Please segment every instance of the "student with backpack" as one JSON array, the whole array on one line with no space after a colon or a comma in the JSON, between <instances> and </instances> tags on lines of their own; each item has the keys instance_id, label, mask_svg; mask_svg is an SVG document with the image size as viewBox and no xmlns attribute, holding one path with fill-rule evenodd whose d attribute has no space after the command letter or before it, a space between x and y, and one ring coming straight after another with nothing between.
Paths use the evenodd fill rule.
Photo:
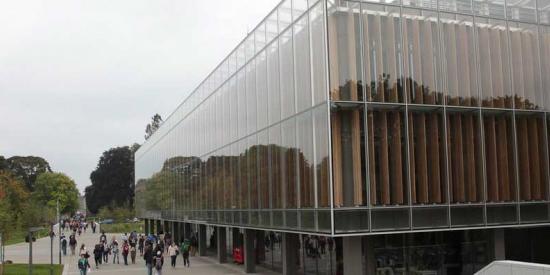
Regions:
<instances>
[{"instance_id":1,"label":"student with backpack","mask_svg":"<svg viewBox=\"0 0 550 275\"><path fill-rule=\"evenodd\" d=\"M102 255L102 249L100 244L96 244L93 251L95 263L96 269L98 269L98 267L101 263Z\"/></svg>"},{"instance_id":2,"label":"student with backpack","mask_svg":"<svg viewBox=\"0 0 550 275\"><path fill-rule=\"evenodd\" d=\"M61 248L63 252L63 255L66 256L67 254L67 240L63 234L62 232L61 239Z\"/></svg>"},{"instance_id":3,"label":"student with backpack","mask_svg":"<svg viewBox=\"0 0 550 275\"><path fill-rule=\"evenodd\" d=\"M86 275L88 270L90 267L88 260L85 256L85 254L81 254L80 257L80 259L78 261L78 268L80 272L80 275Z\"/></svg>"},{"instance_id":4,"label":"student with backpack","mask_svg":"<svg viewBox=\"0 0 550 275\"><path fill-rule=\"evenodd\" d=\"M75 251L77 243L76 238L74 234L72 234L69 238L69 244L71 251L71 255L75 256Z\"/></svg>"},{"instance_id":5,"label":"student with backpack","mask_svg":"<svg viewBox=\"0 0 550 275\"><path fill-rule=\"evenodd\" d=\"M153 265L153 250L151 245L149 244L148 244L145 246L143 258L145 262L147 269L147 273L148 275L152 275Z\"/></svg>"},{"instance_id":6,"label":"student with backpack","mask_svg":"<svg viewBox=\"0 0 550 275\"><path fill-rule=\"evenodd\" d=\"M155 269L157 275L162 275L162 269L164 262L163 256L162 255L162 251L157 251L157 253L153 260Z\"/></svg>"},{"instance_id":7,"label":"student with backpack","mask_svg":"<svg viewBox=\"0 0 550 275\"><path fill-rule=\"evenodd\" d=\"M181 244L180 249L182 254L184 266L190 267L189 254L190 245L188 240L186 238Z\"/></svg>"},{"instance_id":8,"label":"student with backpack","mask_svg":"<svg viewBox=\"0 0 550 275\"><path fill-rule=\"evenodd\" d=\"M122 247L122 253L124 261L124 265L128 265L129 246L128 242L129 241L125 240Z\"/></svg>"}]
</instances>

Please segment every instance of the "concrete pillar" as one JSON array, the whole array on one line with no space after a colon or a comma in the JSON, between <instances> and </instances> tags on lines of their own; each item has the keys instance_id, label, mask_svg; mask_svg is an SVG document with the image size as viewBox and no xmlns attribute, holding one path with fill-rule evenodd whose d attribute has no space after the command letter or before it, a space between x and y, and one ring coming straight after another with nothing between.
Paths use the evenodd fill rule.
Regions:
<instances>
[{"instance_id":1,"label":"concrete pillar","mask_svg":"<svg viewBox=\"0 0 550 275\"><path fill-rule=\"evenodd\" d=\"M231 248L235 249L234 248L242 246L242 244L240 238L240 229L238 228L232 228L232 237L233 247Z\"/></svg>"},{"instance_id":2,"label":"concrete pillar","mask_svg":"<svg viewBox=\"0 0 550 275\"><path fill-rule=\"evenodd\" d=\"M374 237L372 236L364 236L363 239L363 245L365 252L365 256L366 274L376 274L376 261L374 247Z\"/></svg>"},{"instance_id":3,"label":"concrete pillar","mask_svg":"<svg viewBox=\"0 0 550 275\"><path fill-rule=\"evenodd\" d=\"M255 273L256 271L255 247L256 231L251 229L245 229L244 232L244 246L243 244L244 252L244 264L245 272L248 273Z\"/></svg>"},{"instance_id":4,"label":"concrete pillar","mask_svg":"<svg viewBox=\"0 0 550 275\"><path fill-rule=\"evenodd\" d=\"M154 234L158 234L161 230L161 222L160 220L156 220L156 222Z\"/></svg>"},{"instance_id":5,"label":"concrete pillar","mask_svg":"<svg viewBox=\"0 0 550 275\"><path fill-rule=\"evenodd\" d=\"M490 247L493 256L493 260L505 260L506 256L505 250L505 246L504 229L498 228L492 230L491 239L491 249Z\"/></svg>"},{"instance_id":6,"label":"concrete pillar","mask_svg":"<svg viewBox=\"0 0 550 275\"><path fill-rule=\"evenodd\" d=\"M164 221L162 230L164 233L165 234L169 232L172 233L170 229L170 222L168 221Z\"/></svg>"},{"instance_id":7,"label":"concrete pillar","mask_svg":"<svg viewBox=\"0 0 550 275\"><path fill-rule=\"evenodd\" d=\"M342 237L342 245L343 261L344 275L362 274L362 256L361 237L354 236L356 237Z\"/></svg>"},{"instance_id":8,"label":"concrete pillar","mask_svg":"<svg viewBox=\"0 0 550 275\"><path fill-rule=\"evenodd\" d=\"M207 245L206 244L206 225L200 223L198 232L199 238L198 237L199 247L199 256L206 256Z\"/></svg>"},{"instance_id":9,"label":"concrete pillar","mask_svg":"<svg viewBox=\"0 0 550 275\"><path fill-rule=\"evenodd\" d=\"M289 233L282 233L282 259L283 275L293 275L297 273L298 265L297 266L298 261L297 257L299 257L298 253L299 239L297 234Z\"/></svg>"},{"instance_id":10,"label":"concrete pillar","mask_svg":"<svg viewBox=\"0 0 550 275\"><path fill-rule=\"evenodd\" d=\"M226 231L226 227L218 227L217 230L217 249L218 259L219 263L226 263L227 261L227 244Z\"/></svg>"},{"instance_id":11,"label":"concrete pillar","mask_svg":"<svg viewBox=\"0 0 550 275\"><path fill-rule=\"evenodd\" d=\"M265 236L265 231L259 230L257 230L256 237L256 254L257 252L256 260L257 264L259 264L265 261L266 256L265 255L265 244L264 240Z\"/></svg>"},{"instance_id":12,"label":"concrete pillar","mask_svg":"<svg viewBox=\"0 0 550 275\"><path fill-rule=\"evenodd\" d=\"M191 228L191 224L189 223L184 223L184 234L185 238L190 240L193 232L192 232Z\"/></svg>"},{"instance_id":13,"label":"concrete pillar","mask_svg":"<svg viewBox=\"0 0 550 275\"><path fill-rule=\"evenodd\" d=\"M148 219L144 219L144 232L147 236L148 235L150 231L149 228L149 221Z\"/></svg>"}]
</instances>

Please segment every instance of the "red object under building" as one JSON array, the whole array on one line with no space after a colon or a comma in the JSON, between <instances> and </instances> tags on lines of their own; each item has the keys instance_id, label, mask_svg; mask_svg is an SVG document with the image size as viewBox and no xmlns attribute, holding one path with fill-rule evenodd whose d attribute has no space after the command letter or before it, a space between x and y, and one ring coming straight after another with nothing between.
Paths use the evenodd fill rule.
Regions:
<instances>
[{"instance_id":1,"label":"red object under building","mask_svg":"<svg viewBox=\"0 0 550 275\"><path fill-rule=\"evenodd\" d=\"M233 258L234 262L241 264L244 264L243 249L241 247L237 247L233 249Z\"/></svg>"}]
</instances>

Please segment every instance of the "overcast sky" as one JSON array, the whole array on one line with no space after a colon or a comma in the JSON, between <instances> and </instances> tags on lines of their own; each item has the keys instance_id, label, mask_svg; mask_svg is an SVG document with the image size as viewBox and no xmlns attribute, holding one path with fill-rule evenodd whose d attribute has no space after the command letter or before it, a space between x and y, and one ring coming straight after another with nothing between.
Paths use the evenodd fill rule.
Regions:
<instances>
[{"instance_id":1,"label":"overcast sky","mask_svg":"<svg viewBox=\"0 0 550 275\"><path fill-rule=\"evenodd\" d=\"M152 115L157 113L166 118L177 106L215 67L275 6L280 0L53 0L23 0L19 1L0 1L0 155L8 157L15 155L32 155L44 157L56 171L65 173L75 180L81 192L90 182L89 177L103 151L113 147L143 142L144 130Z\"/></svg>"}]
</instances>

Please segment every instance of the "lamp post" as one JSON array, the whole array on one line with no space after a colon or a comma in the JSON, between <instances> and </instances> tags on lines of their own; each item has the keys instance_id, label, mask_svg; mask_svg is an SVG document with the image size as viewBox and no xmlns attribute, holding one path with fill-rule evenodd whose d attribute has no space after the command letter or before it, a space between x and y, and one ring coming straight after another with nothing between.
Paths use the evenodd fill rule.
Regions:
<instances>
[{"instance_id":1,"label":"lamp post","mask_svg":"<svg viewBox=\"0 0 550 275\"><path fill-rule=\"evenodd\" d=\"M56 213L58 224L58 230L59 248L59 263L61 266L61 258L62 260L61 254L62 256L61 247L61 222L59 206L59 199L57 199L56 208Z\"/></svg>"},{"instance_id":2,"label":"lamp post","mask_svg":"<svg viewBox=\"0 0 550 275\"><path fill-rule=\"evenodd\" d=\"M41 227L32 227L28 229L28 234L29 250L29 275L32 275L33 268L32 261L32 244L34 240L33 233L42 229L44 229Z\"/></svg>"},{"instance_id":3,"label":"lamp post","mask_svg":"<svg viewBox=\"0 0 550 275\"><path fill-rule=\"evenodd\" d=\"M53 226L52 224L51 230L49 236L50 234L50 275L53 275L53 242L55 235Z\"/></svg>"}]
</instances>

